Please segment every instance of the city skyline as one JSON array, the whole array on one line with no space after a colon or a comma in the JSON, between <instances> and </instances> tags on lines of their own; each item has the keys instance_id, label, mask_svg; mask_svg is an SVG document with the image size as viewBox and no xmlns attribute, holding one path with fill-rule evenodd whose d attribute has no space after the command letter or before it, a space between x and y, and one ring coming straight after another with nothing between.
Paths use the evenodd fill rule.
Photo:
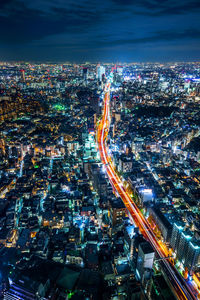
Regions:
<instances>
[{"instance_id":1,"label":"city skyline","mask_svg":"<svg viewBox=\"0 0 200 300\"><path fill-rule=\"evenodd\" d=\"M200 4L199 0L81 0L0 0L0 233L0 300L117 300L147 300L200 300L200 75Z\"/></svg>"},{"instance_id":2,"label":"city skyline","mask_svg":"<svg viewBox=\"0 0 200 300\"><path fill-rule=\"evenodd\" d=\"M199 225L200 173L200 63L143 64L55 64L1 63L0 68L1 81L0 86L0 298L7 300L19 298L35 300L93 299L97 300L130 299L134 296L143 299L158 300L168 295L168 299L198 299L200 294L200 229Z\"/></svg>"}]
</instances>

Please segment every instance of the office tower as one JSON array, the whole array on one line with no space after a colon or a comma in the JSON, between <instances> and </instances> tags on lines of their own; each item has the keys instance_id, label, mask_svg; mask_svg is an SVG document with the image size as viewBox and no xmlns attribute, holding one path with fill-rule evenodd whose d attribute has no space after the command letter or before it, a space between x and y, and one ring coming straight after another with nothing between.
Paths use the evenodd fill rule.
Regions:
<instances>
[{"instance_id":1,"label":"office tower","mask_svg":"<svg viewBox=\"0 0 200 300\"><path fill-rule=\"evenodd\" d=\"M105 75L105 67L103 66L98 65L97 68L97 79L100 81L102 81L103 77L102 79L103 75Z\"/></svg>"},{"instance_id":2,"label":"office tower","mask_svg":"<svg viewBox=\"0 0 200 300\"><path fill-rule=\"evenodd\" d=\"M144 285L146 285L147 281L150 279L151 279L152 270L153 266L155 253L149 242L146 242L146 241L139 244L137 261L136 268L136 272L137 276Z\"/></svg>"}]
</instances>

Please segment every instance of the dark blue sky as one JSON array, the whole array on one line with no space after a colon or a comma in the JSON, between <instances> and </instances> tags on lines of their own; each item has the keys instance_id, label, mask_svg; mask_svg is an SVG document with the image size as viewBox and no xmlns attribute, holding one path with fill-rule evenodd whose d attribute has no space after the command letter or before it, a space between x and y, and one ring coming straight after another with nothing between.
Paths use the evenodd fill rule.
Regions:
<instances>
[{"instance_id":1,"label":"dark blue sky","mask_svg":"<svg viewBox=\"0 0 200 300\"><path fill-rule=\"evenodd\" d=\"M30 0L0 0L0 60L20 60L63 61L81 62L90 61L120 62L143 61L191 61L200 59L200 0L194 0L115 0Z\"/></svg>"}]
</instances>

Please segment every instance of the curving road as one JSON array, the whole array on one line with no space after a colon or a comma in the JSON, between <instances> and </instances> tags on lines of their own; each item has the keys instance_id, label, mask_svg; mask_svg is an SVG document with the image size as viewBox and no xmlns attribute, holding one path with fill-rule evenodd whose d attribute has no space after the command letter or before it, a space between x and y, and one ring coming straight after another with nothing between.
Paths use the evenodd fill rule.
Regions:
<instances>
[{"instance_id":1,"label":"curving road","mask_svg":"<svg viewBox=\"0 0 200 300\"><path fill-rule=\"evenodd\" d=\"M143 235L151 244L157 254L159 258L163 259L160 264L161 264L162 270L169 282L174 293L178 299L197 299L193 293L190 287L177 271L170 263L166 258L169 255L165 247L157 240L148 222L144 217L141 212L133 201L126 189L123 185L122 181L116 173L113 166L109 156L107 147L105 141L108 134L109 129L110 125L110 83L108 82L105 86L104 103L103 114L97 130L97 139L101 160L104 165L110 182L114 190L118 193L137 226L139 227L140 231Z\"/></svg>"}]
</instances>

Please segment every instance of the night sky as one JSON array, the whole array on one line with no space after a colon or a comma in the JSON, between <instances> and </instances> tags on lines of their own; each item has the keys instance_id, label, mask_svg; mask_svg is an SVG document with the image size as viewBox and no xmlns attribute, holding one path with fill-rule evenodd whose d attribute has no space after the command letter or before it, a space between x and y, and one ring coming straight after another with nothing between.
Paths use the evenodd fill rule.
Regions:
<instances>
[{"instance_id":1,"label":"night sky","mask_svg":"<svg viewBox=\"0 0 200 300\"><path fill-rule=\"evenodd\" d=\"M119 62L164 61L190 61L199 60L200 48L200 0L193 0L172 0L92 0L4 0L0 0L0 60L24 60L61 62L65 61L78 62Z\"/></svg>"}]
</instances>

